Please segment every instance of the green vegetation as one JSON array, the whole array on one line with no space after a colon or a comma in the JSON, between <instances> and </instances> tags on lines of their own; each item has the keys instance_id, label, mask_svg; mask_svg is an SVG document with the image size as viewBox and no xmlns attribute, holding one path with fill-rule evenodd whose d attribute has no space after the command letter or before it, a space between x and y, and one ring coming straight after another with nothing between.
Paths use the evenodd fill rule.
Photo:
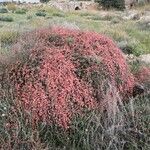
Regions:
<instances>
[{"instance_id":1,"label":"green vegetation","mask_svg":"<svg viewBox=\"0 0 150 150\"><path fill-rule=\"evenodd\" d=\"M150 53L150 48L149 50L150 44L150 32L149 28L148 23L143 20L144 21L137 22L133 20L124 20L121 18L122 12L109 11L109 13L103 14L100 13L95 11L93 12L81 11L83 12L74 12L76 11L66 13L56 9L47 7L45 6L40 8L40 11L36 6L31 9L24 7L24 9L18 8L18 6L14 5L7 5L8 10L13 11L8 13L3 13L0 19L1 20L0 25L1 26L0 31L6 31L10 29L15 31L22 32L28 30L36 29L42 27L46 27L56 24L54 25L59 25L61 26L66 25L71 27L75 26L80 29L83 30L87 30L96 32L104 34L108 36L113 39L116 43L126 43L126 46L123 44L126 48L123 47L123 49L130 49L132 54L137 55ZM19 13L21 12L22 16L11 12L18 12ZM144 8L139 8L143 10L144 12ZM43 16L41 17L35 17L37 16ZM147 6L145 9L148 10ZM13 23L8 23L8 22L12 22ZM27 11L25 10L30 9Z\"/></svg>"},{"instance_id":2,"label":"green vegetation","mask_svg":"<svg viewBox=\"0 0 150 150\"><path fill-rule=\"evenodd\" d=\"M14 12L17 14L26 14L27 10L25 9L19 9Z\"/></svg>"},{"instance_id":3,"label":"green vegetation","mask_svg":"<svg viewBox=\"0 0 150 150\"><path fill-rule=\"evenodd\" d=\"M113 8L120 10L126 9L125 8L125 1L123 0L95 0L100 3L100 6L101 4L104 8L108 9Z\"/></svg>"},{"instance_id":4,"label":"green vegetation","mask_svg":"<svg viewBox=\"0 0 150 150\"><path fill-rule=\"evenodd\" d=\"M0 13L8 13L8 10L5 8L0 8Z\"/></svg>"},{"instance_id":5,"label":"green vegetation","mask_svg":"<svg viewBox=\"0 0 150 150\"><path fill-rule=\"evenodd\" d=\"M45 17L46 15L46 13L42 11L38 11L37 13L36 11L36 16Z\"/></svg>"},{"instance_id":6,"label":"green vegetation","mask_svg":"<svg viewBox=\"0 0 150 150\"><path fill-rule=\"evenodd\" d=\"M41 2L45 3L51 1L49 0L41 0Z\"/></svg>"},{"instance_id":7,"label":"green vegetation","mask_svg":"<svg viewBox=\"0 0 150 150\"><path fill-rule=\"evenodd\" d=\"M13 18L9 16L5 16L5 18L3 15L1 18L0 16L0 21L11 22L13 22Z\"/></svg>"}]
</instances>

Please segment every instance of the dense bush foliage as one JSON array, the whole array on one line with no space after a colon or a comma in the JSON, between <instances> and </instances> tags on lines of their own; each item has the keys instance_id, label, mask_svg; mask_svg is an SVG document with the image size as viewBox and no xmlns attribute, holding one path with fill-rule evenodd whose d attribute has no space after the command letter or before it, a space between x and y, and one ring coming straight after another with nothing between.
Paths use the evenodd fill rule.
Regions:
<instances>
[{"instance_id":1,"label":"dense bush foliage","mask_svg":"<svg viewBox=\"0 0 150 150\"><path fill-rule=\"evenodd\" d=\"M45 17L46 15L46 13L42 11L38 11L37 13L36 11L36 16L38 16Z\"/></svg>"},{"instance_id":2,"label":"dense bush foliage","mask_svg":"<svg viewBox=\"0 0 150 150\"><path fill-rule=\"evenodd\" d=\"M11 22L13 22L14 21L12 17L6 16L1 16L0 19L0 21Z\"/></svg>"},{"instance_id":3,"label":"dense bush foliage","mask_svg":"<svg viewBox=\"0 0 150 150\"><path fill-rule=\"evenodd\" d=\"M67 128L70 123L71 118L76 114L81 114L83 110L95 108L99 105L103 108L107 107L107 103L113 103L111 100L107 101L106 95L112 95L112 92L109 90L111 86L120 96L124 96L127 94L132 93L132 89L134 85L134 81L132 76L129 72L128 67L122 54L122 53L110 39L95 33L75 31L63 29L53 29L41 30L30 33L26 35L14 45L10 60L13 62L6 64L5 62L5 70L1 79L2 87L9 87L11 85L15 91L16 100L21 102L25 109L32 113L33 118L33 122L43 121L49 123L55 122L60 126Z\"/></svg>"},{"instance_id":4,"label":"dense bush foliage","mask_svg":"<svg viewBox=\"0 0 150 150\"><path fill-rule=\"evenodd\" d=\"M19 9L14 12L17 14L26 14L27 10L25 9Z\"/></svg>"},{"instance_id":5,"label":"dense bush foliage","mask_svg":"<svg viewBox=\"0 0 150 150\"><path fill-rule=\"evenodd\" d=\"M8 13L8 10L5 8L0 8L0 13Z\"/></svg>"},{"instance_id":6,"label":"dense bush foliage","mask_svg":"<svg viewBox=\"0 0 150 150\"><path fill-rule=\"evenodd\" d=\"M40 2L45 3L49 2L51 0L40 0Z\"/></svg>"},{"instance_id":7,"label":"dense bush foliage","mask_svg":"<svg viewBox=\"0 0 150 150\"><path fill-rule=\"evenodd\" d=\"M100 6L101 4L104 8L108 9L113 8L115 8L119 10L123 10L125 7L125 1L123 0L98 0L96 1L100 3Z\"/></svg>"}]
</instances>

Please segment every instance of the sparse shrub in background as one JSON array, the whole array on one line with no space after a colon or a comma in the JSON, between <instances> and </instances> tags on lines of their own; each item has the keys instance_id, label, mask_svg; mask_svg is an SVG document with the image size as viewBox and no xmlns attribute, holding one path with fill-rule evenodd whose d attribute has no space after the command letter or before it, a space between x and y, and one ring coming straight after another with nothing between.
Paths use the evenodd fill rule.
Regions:
<instances>
[{"instance_id":1,"label":"sparse shrub in background","mask_svg":"<svg viewBox=\"0 0 150 150\"><path fill-rule=\"evenodd\" d=\"M17 8L15 4L13 3L8 3L7 5L7 9L12 12L14 13L15 12Z\"/></svg>"},{"instance_id":2,"label":"sparse shrub in background","mask_svg":"<svg viewBox=\"0 0 150 150\"><path fill-rule=\"evenodd\" d=\"M18 9L14 12L17 14L26 14L27 10L25 9Z\"/></svg>"},{"instance_id":3,"label":"sparse shrub in background","mask_svg":"<svg viewBox=\"0 0 150 150\"><path fill-rule=\"evenodd\" d=\"M50 1L51 0L42 0L39 2L46 3Z\"/></svg>"},{"instance_id":4,"label":"sparse shrub in background","mask_svg":"<svg viewBox=\"0 0 150 150\"><path fill-rule=\"evenodd\" d=\"M36 11L36 16L38 16L45 17L46 15L46 13L42 11L38 11L37 13Z\"/></svg>"},{"instance_id":5,"label":"sparse shrub in background","mask_svg":"<svg viewBox=\"0 0 150 150\"><path fill-rule=\"evenodd\" d=\"M135 28L131 28L126 30L128 34L130 37L131 38L127 41L132 44L130 45L133 45L134 49L134 53L137 55L146 53L150 53L149 46L150 48L149 36L149 32L148 32L145 30L140 30L138 29L140 28L135 26ZM145 17L144 21L146 19Z\"/></svg>"},{"instance_id":6,"label":"sparse shrub in background","mask_svg":"<svg viewBox=\"0 0 150 150\"><path fill-rule=\"evenodd\" d=\"M12 53L14 48L14 62L10 64L5 63L5 70L2 76L2 87L5 87L5 84L10 84L13 86L15 99L22 104L26 111L31 112L33 125L39 122L44 122L47 124L55 124L66 129L70 126L73 116L83 114L85 110L90 110L94 109L99 105L101 110L107 109L107 105L113 103L112 99L107 99L107 93L111 98L112 92L109 90L112 86L121 97L131 94L134 84L134 80L128 69L128 67L122 53L110 39L95 33L87 32L83 32L76 30L69 30L61 28L53 28L49 29L41 30L29 33L25 35L13 46ZM8 76L5 76L5 72Z\"/></svg>"},{"instance_id":7,"label":"sparse shrub in background","mask_svg":"<svg viewBox=\"0 0 150 150\"><path fill-rule=\"evenodd\" d=\"M124 41L118 42L118 47L126 54L135 54L133 55L138 56L142 54L142 49L143 49L141 44L139 44L141 43L136 40L132 40L130 41Z\"/></svg>"},{"instance_id":8,"label":"sparse shrub in background","mask_svg":"<svg viewBox=\"0 0 150 150\"><path fill-rule=\"evenodd\" d=\"M124 10L125 8L125 1L123 0L96 0L99 4L103 6L103 8L107 9L114 8L120 10Z\"/></svg>"},{"instance_id":9,"label":"sparse shrub in background","mask_svg":"<svg viewBox=\"0 0 150 150\"><path fill-rule=\"evenodd\" d=\"M53 13L52 16L59 17L65 17L65 14L61 13Z\"/></svg>"},{"instance_id":10,"label":"sparse shrub in background","mask_svg":"<svg viewBox=\"0 0 150 150\"><path fill-rule=\"evenodd\" d=\"M133 47L132 46L134 45L128 45L130 44L126 41L120 41L122 42L118 42L118 47L126 54L133 54Z\"/></svg>"},{"instance_id":11,"label":"sparse shrub in background","mask_svg":"<svg viewBox=\"0 0 150 150\"><path fill-rule=\"evenodd\" d=\"M12 17L8 16L1 16L0 19L0 21L9 22L13 22L14 21Z\"/></svg>"},{"instance_id":12,"label":"sparse shrub in background","mask_svg":"<svg viewBox=\"0 0 150 150\"><path fill-rule=\"evenodd\" d=\"M8 10L7 9L2 7L1 9L0 7L0 13L8 13Z\"/></svg>"}]
</instances>

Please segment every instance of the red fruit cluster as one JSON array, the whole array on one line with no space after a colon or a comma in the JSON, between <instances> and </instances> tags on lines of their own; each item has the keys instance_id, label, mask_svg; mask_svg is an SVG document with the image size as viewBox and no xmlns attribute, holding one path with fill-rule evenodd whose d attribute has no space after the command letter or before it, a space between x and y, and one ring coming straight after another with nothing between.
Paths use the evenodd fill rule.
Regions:
<instances>
[{"instance_id":1,"label":"red fruit cluster","mask_svg":"<svg viewBox=\"0 0 150 150\"><path fill-rule=\"evenodd\" d=\"M7 71L12 84L16 89L15 95L18 100L21 101L26 110L29 110L32 114L34 121L43 121L47 123L52 123L54 122L67 129L72 117L76 114L81 114L84 109L90 109L96 107L103 100L105 100L105 95L110 84L119 92L122 96L132 91L134 84L133 76L129 73L128 67L120 49L108 38L99 34L90 32L83 32L76 30L71 30L60 28L55 28L51 29L39 30L27 34L16 43L13 48L16 54L16 60Z\"/></svg>"}]
</instances>

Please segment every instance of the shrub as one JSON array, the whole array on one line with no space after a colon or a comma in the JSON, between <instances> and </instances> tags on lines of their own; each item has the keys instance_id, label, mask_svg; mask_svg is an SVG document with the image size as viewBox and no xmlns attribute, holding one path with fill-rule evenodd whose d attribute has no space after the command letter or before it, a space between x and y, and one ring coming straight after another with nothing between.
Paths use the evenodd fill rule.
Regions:
<instances>
[{"instance_id":1,"label":"shrub","mask_svg":"<svg viewBox=\"0 0 150 150\"><path fill-rule=\"evenodd\" d=\"M29 33L23 36L12 48L12 54L16 55L11 63L5 64L5 70L1 78L2 87L11 84L15 92L14 95L17 101L22 104L26 111L31 112L33 118L32 122L34 124L41 121L47 124L55 123L64 128L68 128L74 115L80 115L87 111L97 107L107 109L107 104L111 105L113 102L110 97L107 101L107 96L112 96L112 91L110 91L111 86L116 90L115 93L118 93L121 97L131 93L134 85L133 77L130 73L122 53L110 39L95 33L87 32L83 32L76 30L70 30L58 28L41 30Z\"/></svg>"},{"instance_id":2,"label":"shrub","mask_svg":"<svg viewBox=\"0 0 150 150\"><path fill-rule=\"evenodd\" d=\"M14 21L12 17L6 16L2 16L1 18L0 16L0 21L11 22L13 22Z\"/></svg>"},{"instance_id":3,"label":"shrub","mask_svg":"<svg viewBox=\"0 0 150 150\"><path fill-rule=\"evenodd\" d=\"M51 0L41 0L42 3L46 3L50 1Z\"/></svg>"},{"instance_id":4,"label":"shrub","mask_svg":"<svg viewBox=\"0 0 150 150\"><path fill-rule=\"evenodd\" d=\"M143 50L142 46L140 42L136 40L132 40L130 41L122 41L118 43L119 48L126 54L134 54L136 56L140 56L142 54Z\"/></svg>"},{"instance_id":5,"label":"shrub","mask_svg":"<svg viewBox=\"0 0 150 150\"><path fill-rule=\"evenodd\" d=\"M126 54L133 54L133 48L131 44L129 45L130 44L126 41L120 41L122 42L118 42L118 47Z\"/></svg>"},{"instance_id":6,"label":"shrub","mask_svg":"<svg viewBox=\"0 0 150 150\"><path fill-rule=\"evenodd\" d=\"M114 8L120 10L126 9L125 8L125 1L123 0L97 0L100 4L101 5L105 8L107 9Z\"/></svg>"},{"instance_id":7,"label":"shrub","mask_svg":"<svg viewBox=\"0 0 150 150\"><path fill-rule=\"evenodd\" d=\"M38 16L45 17L46 15L46 13L42 11L38 11L37 13L36 11L36 16Z\"/></svg>"},{"instance_id":8,"label":"shrub","mask_svg":"<svg viewBox=\"0 0 150 150\"><path fill-rule=\"evenodd\" d=\"M10 11L15 12L17 8L15 4L13 3L8 3L7 5L7 9Z\"/></svg>"},{"instance_id":9,"label":"shrub","mask_svg":"<svg viewBox=\"0 0 150 150\"><path fill-rule=\"evenodd\" d=\"M8 13L8 10L5 8L0 8L0 13Z\"/></svg>"},{"instance_id":10,"label":"shrub","mask_svg":"<svg viewBox=\"0 0 150 150\"><path fill-rule=\"evenodd\" d=\"M28 10L24 9L19 9L14 12L17 14L26 14L26 11Z\"/></svg>"}]
</instances>

